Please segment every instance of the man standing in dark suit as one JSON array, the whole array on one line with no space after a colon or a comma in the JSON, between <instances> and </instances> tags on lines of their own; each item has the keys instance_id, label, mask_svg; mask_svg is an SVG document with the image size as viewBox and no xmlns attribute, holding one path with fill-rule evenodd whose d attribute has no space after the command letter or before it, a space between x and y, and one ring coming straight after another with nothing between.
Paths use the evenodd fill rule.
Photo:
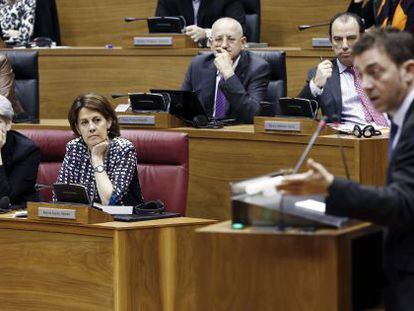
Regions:
<instances>
[{"instance_id":1,"label":"man standing in dark suit","mask_svg":"<svg viewBox=\"0 0 414 311\"><path fill-rule=\"evenodd\" d=\"M187 24L186 30L186 34L192 38L196 42L204 42L211 36L211 28L214 22L220 18L225 17L230 17L236 19L242 25L243 31L245 28L245 11L242 3L238 0L158 0L156 11L156 16L184 16Z\"/></svg>"},{"instance_id":2,"label":"man standing in dark suit","mask_svg":"<svg viewBox=\"0 0 414 311\"><path fill-rule=\"evenodd\" d=\"M332 44L332 48L336 56L335 60L323 60L316 68L309 71L306 85L297 97L315 99L318 101L324 115L330 116L335 115L340 116L341 122L346 123L363 125L368 124L375 124L379 126L388 127L388 122L386 118L375 110L360 86L359 78L352 65L353 63L352 48L364 31L363 24L360 17L351 13L340 13L331 20L329 27L329 36Z\"/></svg>"},{"instance_id":3,"label":"man standing in dark suit","mask_svg":"<svg viewBox=\"0 0 414 311\"><path fill-rule=\"evenodd\" d=\"M195 91L199 100L203 104L206 111L209 116L216 119L225 119L232 118L241 123L252 123L255 115L259 112L260 102L267 99L267 88L270 77L270 68L267 61L244 50L246 39L243 35L241 25L236 20L229 18L222 18L215 22L212 28L211 49L213 53L198 55L192 60L182 85L182 90Z\"/></svg>"},{"instance_id":4,"label":"man standing in dark suit","mask_svg":"<svg viewBox=\"0 0 414 311\"><path fill-rule=\"evenodd\" d=\"M389 160L386 184L382 189L362 185L335 177L320 164L310 159L308 163L309 171L302 174L287 176L278 188L288 194L326 194L326 213L335 215L351 217L378 223L387 227L384 248L384 268L386 276L385 304L387 310L403 311L413 310L414 306L414 102L414 38L411 34L393 29L377 29L363 35L359 42L353 47L354 63L360 74L362 86L378 112L388 112L392 119L389 148Z\"/></svg>"}]
</instances>

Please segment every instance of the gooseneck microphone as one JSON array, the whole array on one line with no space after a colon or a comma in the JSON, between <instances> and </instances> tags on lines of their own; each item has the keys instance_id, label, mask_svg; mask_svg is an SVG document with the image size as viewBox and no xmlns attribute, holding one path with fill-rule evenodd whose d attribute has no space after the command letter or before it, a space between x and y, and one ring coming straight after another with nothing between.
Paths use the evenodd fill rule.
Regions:
<instances>
[{"instance_id":1,"label":"gooseneck microphone","mask_svg":"<svg viewBox=\"0 0 414 311\"><path fill-rule=\"evenodd\" d=\"M300 25L298 26L298 30L301 31L306 30L311 28L327 26L331 23L328 22L324 22L322 23L310 24L306 24Z\"/></svg>"},{"instance_id":2,"label":"gooseneck microphone","mask_svg":"<svg viewBox=\"0 0 414 311\"><path fill-rule=\"evenodd\" d=\"M313 146L316 140L325 126L327 122L326 122L328 118L324 115L319 122L318 125L317 129L312 136L306 148L302 154L300 158L292 172L292 175L297 173L303 164L305 160Z\"/></svg>"},{"instance_id":3,"label":"gooseneck microphone","mask_svg":"<svg viewBox=\"0 0 414 311\"><path fill-rule=\"evenodd\" d=\"M114 99L123 97L127 97L131 94L125 93L113 93L115 94L111 94L111 97Z\"/></svg>"}]
</instances>

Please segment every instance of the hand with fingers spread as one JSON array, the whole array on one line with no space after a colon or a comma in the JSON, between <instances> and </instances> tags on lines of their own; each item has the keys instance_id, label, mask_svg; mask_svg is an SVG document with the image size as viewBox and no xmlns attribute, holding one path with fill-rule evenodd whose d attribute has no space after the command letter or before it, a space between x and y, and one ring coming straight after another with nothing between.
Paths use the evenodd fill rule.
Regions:
<instances>
[{"instance_id":1,"label":"hand with fingers spread","mask_svg":"<svg viewBox=\"0 0 414 311\"><path fill-rule=\"evenodd\" d=\"M332 71L333 65L331 61L329 60L323 60L317 67L316 73L314 79L313 77L313 81L318 88L323 88L325 85L328 79L332 77Z\"/></svg>"},{"instance_id":2,"label":"hand with fingers spread","mask_svg":"<svg viewBox=\"0 0 414 311\"><path fill-rule=\"evenodd\" d=\"M186 35L191 37L191 38L194 42L198 42L201 40L206 38L207 36L206 30L203 28L199 27L195 25L191 25L186 27L185 32Z\"/></svg>"},{"instance_id":3,"label":"hand with fingers spread","mask_svg":"<svg viewBox=\"0 0 414 311\"><path fill-rule=\"evenodd\" d=\"M216 50L214 63L216 67L225 80L229 78L234 75L233 62L231 56L225 49L221 48L217 48Z\"/></svg>"},{"instance_id":4,"label":"hand with fingers spread","mask_svg":"<svg viewBox=\"0 0 414 311\"><path fill-rule=\"evenodd\" d=\"M328 189L334 180L334 176L325 169L321 164L316 162L312 159L308 159L307 164L309 170L304 173L286 176L283 179L280 185L277 186L277 190L281 191L283 194L290 195L303 195L324 194L328 194Z\"/></svg>"}]
</instances>

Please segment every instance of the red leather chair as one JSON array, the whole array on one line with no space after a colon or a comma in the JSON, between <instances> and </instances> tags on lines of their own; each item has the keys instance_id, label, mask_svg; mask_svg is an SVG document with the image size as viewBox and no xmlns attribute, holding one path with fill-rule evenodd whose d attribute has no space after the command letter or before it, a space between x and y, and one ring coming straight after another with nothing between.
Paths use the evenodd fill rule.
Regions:
<instances>
[{"instance_id":1,"label":"red leather chair","mask_svg":"<svg viewBox=\"0 0 414 311\"><path fill-rule=\"evenodd\" d=\"M188 165L189 161L188 156L189 151L187 134L182 133L140 130L123 130L121 136L130 140L135 146L137 150L138 160L138 168L140 183L145 201L160 199L164 202L168 211L175 212L185 215L188 189ZM56 181L59 170L65 154L66 147L66 143L74 138L72 131L64 130L31 129L18 131L30 138L40 147L41 153L41 161L38 172L37 182L40 184L51 185ZM43 200L51 200L51 191L42 191Z\"/></svg>"}]
</instances>

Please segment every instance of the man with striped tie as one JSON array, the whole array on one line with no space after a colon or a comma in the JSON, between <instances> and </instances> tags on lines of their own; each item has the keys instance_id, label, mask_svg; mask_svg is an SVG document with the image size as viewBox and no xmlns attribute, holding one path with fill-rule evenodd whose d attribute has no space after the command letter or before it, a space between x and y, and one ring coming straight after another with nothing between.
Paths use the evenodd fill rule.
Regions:
<instances>
[{"instance_id":1,"label":"man with striped tie","mask_svg":"<svg viewBox=\"0 0 414 311\"><path fill-rule=\"evenodd\" d=\"M389 148L389 160L385 187L379 188L357 184L352 181L335 177L320 164L308 159L308 173L286 176L278 188L286 194L295 195L326 194L326 214L350 217L377 223L386 227L384 247L384 270L386 278L384 296L386 311L412 311L414 306L414 37L409 33L387 28L374 30L363 35L359 42L355 44L353 51L355 68L359 71L362 87L376 109L381 112L388 112L392 121Z\"/></svg>"},{"instance_id":2,"label":"man with striped tie","mask_svg":"<svg viewBox=\"0 0 414 311\"><path fill-rule=\"evenodd\" d=\"M267 100L267 88L270 77L270 68L267 61L244 50L246 39L243 35L242 27L239 22L231 18L226 17L218 20L212 25L212 35L210 39L211 53L199 55L193 58L182 85L182 90L195 91L199 100L210 117L218 120L223 119L234 119L239 123L252 123L255 115L259 112L260 102Z\"/></svg>"},{"instance_id":3,"label":"man with striped tie","mask_svg":"<svg viewBox=\"0 0 414 311\"><path fill-rule=\"evenodd\" d=\"M309 71L307 82L305 86L298 96L302 98L314 99L318 101L321 107L323 114L329 116L336 115L340 117L342 123L364 125L372 124L381 127L388 127L388 121L384 115L375 110L372 104L362 89L360 84L359 77L353 66L353 61L352 48L359 39L364 30L363 24L359 16L347 12L340 13L333 17L329 26L329 35L336 58L332 60L323 60L316 68Z\"/></svg>"}]
</instances>

